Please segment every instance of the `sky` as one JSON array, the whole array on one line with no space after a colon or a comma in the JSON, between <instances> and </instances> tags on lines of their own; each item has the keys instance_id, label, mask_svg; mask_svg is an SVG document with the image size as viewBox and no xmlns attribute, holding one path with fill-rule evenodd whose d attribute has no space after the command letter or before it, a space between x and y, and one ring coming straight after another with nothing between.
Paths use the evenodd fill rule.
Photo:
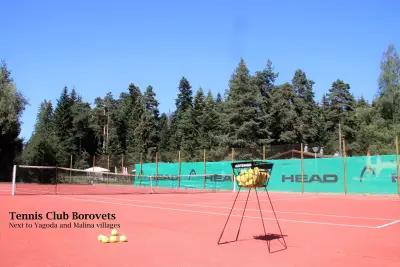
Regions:
<instances>
[{"instance_id":1,"label":"sky","mask_svg":"<svg viewBox=\"0 0 400 267\"><path fill-rule=\"evenodd\" d=\"M270 58L275 71L279 73L277 84L291 81L295 71L301 68L314 83L314 91L318 102L329 89L333 81L341 79L350 84L354 97L364 97L370 101L376 96L381 58L390 43L400 50L400 1L393 0L367 1L294 1L224 1L220 0L184 1L118 1L78 1L74 0L62 1L12 1L0 0L1 16L0 59L4 60L11 71L16 87L27 99L29 103L22 116L21 136L26 141L31 137L40 103L44 100L51 100L55 106L63 87L74 88L85 101L93 104L95 98L104 96L110 91L115 98L127 90L129 83L133 82L143 90L149 85L153 86L160 104L161 112L174 112L179 80L184 76L189 80L194 91L201 87L205 90L223 94L228 87L229 80L242 57L245 61L251 73L263 69Z\"/></svg>"}]
</instances>

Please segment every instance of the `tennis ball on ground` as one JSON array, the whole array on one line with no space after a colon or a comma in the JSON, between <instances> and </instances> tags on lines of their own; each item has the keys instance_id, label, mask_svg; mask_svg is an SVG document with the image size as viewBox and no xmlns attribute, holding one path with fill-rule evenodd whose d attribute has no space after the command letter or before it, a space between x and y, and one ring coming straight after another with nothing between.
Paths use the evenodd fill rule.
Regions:
<instances>
[{"instance_id":1,"label":"tennis ball on ground","mask_svg":"<svg viewBox=\"0 0 400 267\"><path fill-rule=\"evenodd\" d=\"M127 236L123 235L120 235L119 238L119 242L127 242L128 241Z\"/></svg>"},{"instance_id":2,"label":"tennis ball on ground","mask_svg":"<svg viewBox=\"0 0 400 267\"><path fill-rule=\"evenodd\" d=\"M109 237L109 242L112 243L118 242L118 236L114 235L113 235Z\"/></svg>"},{"instance_id":3,"label":"tennis ball on ground","mask_svg":"<svg viewBox=\"0 0 400 267\"><path fill-rule=\"evenodd\" d=\"M108 237L107 236L103 236L103 238L101 240L102 243L109 243L110 242Z\"/></svg>"},{"instance_id":4,"label":"tennis ball on ground","mask_svg":"<svg viewBox=\"0 0 400 267\"><path fill-rule=\"evenodd\" d=\"M118 234L117 228L116 230L115 228L111 230L111 236L117 236Z\"/></svg>"}]
</instances>

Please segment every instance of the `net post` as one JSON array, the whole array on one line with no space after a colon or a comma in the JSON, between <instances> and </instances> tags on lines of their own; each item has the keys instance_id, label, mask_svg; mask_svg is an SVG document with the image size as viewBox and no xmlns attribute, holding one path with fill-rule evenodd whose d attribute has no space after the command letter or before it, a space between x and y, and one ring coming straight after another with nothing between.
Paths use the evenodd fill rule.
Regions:
<instances>
[{"instance_id":1,"label":"net post","mask_svg":"<svg viewBox=\"0 0 400 267\"><path fill-rule=\"evenodd\" d=\"M17 165L13 165L12 180L12 196L16 195L15 194L16 184L16 171Z\"/></svg>"},{"instance_id":2,"label":"net post","mask_svg":"<svg viewBox=\"0 0 400 267\"><path fill-rule=\"evenodd\" d=\"M110 155L107 155L107 168L110 172Z\"/></svg>"},{"instance_id":3,"label":"net post","mask_svg":"<svg viewBox=\"0 0 400 267\"><path fill-rule=\"evenodd\" d=\"M181 152L179 149L178 154L178 189L180 189L181 177Z\"/></svg>"},{"instance_id":4,"label":"net post","mask_svg":"<svg viewBox=\"0 0 400 267\"><path fill-rule=\"evenodd\" d=\"M396 136L395 142L396 144L396 161L397 177L397 191L400 196L400 168L399 164L400 166L399 157L399 139L397 134Z\"/></svg>"},{"instance_id":5,"label":"net post","mask_svg":"<svg viewBox=\"0 0 400 267\"><path fill-rule=\"evenodd\" d=\"M207 188L206 187L206 151L207 150L203 149L203 159L204 169L203 173L204 171L203 185L203 189Z\"/></svg>"},{"instance_id":6,"label":"net post","mask_svg":"<svg viewBox=\"0 0 400 267\"><path fill-rule=\"evenodd\" d=\"M95 154L93 157L93 167L92 165L93 169L93 173L94 172L95 162Z\"/></svg>"},{"instance_id":7,"label":"net post","mask_svg":"<svg viewBox=\"0 0 400 267\"><path fill-rule=\"evenodd\" d=\"M304 192L304 150L303 143L301 143L301 185L302 195Z\"/></svg>"},{"instance_id":8,"label":"net post","mask_svg":"<svg viewBox=\"0 0 400 267\"><path fill-rule=\"evenodd\" d=\"M344 183L344 190L345 196L347 193L347 167L346 156L347 158L346 151L346 147L345 140L343 137L342 145L343 153L342 158L343 156L343 167L344 175L343 173Z\"/></svg>"},{"instance_id":9,"label":"net post","mask_svg":"<svg viewBox=\"0 0 400 267\"><path fill-rule=\"evenodd\" d=\"M233 188L233 192L236 192L236 185L234 175L234 171L232 167L232 178ZM234 148L232 148L231 151L231 162L234 163Z\"/></svg>"}]
</instances>

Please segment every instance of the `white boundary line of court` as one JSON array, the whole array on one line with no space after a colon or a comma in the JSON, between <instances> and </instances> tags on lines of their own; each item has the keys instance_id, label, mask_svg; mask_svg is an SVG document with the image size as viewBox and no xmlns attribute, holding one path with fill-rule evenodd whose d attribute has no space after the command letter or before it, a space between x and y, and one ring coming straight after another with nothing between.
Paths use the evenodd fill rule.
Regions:
<instances>
[{"instance_id":1,"label":"white boundary line of court","mask_svg":"<svg viewBox=\"0 0 400 267\"><path fill-rule=\"evenodd\" d=\"M300 198L296 197L282 198L272 198L272 201L283 201L301 199L306 199L304 200L319 198L317 197L310 196L308 197ZM232 199L234 198L231 198L231 201L224 201L227 199L219 199L223 201L224 202L218 202L218 199L214 199L214 201L213 202L209 201L211 199L206 199L206 201L200 203L205 204L232 204ZM238 199L237 201L238 203L247 201L243 199ZM255 200L249 200L248 203L257 203L257 201Z\"/></svg>"},{"instance_id":2,"label":"white boundary line of court","mask_svg":"<svg viewBox=\"0 0 400 267\"><path fill-rule=\"evenodd\" d=\"M104 199L108 200L108 199L121 201L132 202L146 203L153 204L159 204L178 205L198 207L205 208L228 209L228 210L232 207L222 206L216 206L196 204L185 203L171 202L152 201L144 200L128 199L122 198L118 198L106 196L96 196L97 199ZM313 216L320 216L340 218L361 219L369 220L392 221L397 219L391 218L368 217L357 216L341 215L330 214L316 213L305 212L287 211L276 211L276 213L293 214ZM245 210L254 211L260 211L257 209L248 208ZM236 208L234 210L243 211L243 208ZM270 210L262 210L265 212L273 212ZM229 203L232 204L232 202ZM86 199L88 198L83 198Z\"/></svg>"},{"instance_id":3,"label":"white boundary line of court","mask_svg":"<svg viewBox=\"0 0 400 267\"><path fill-rule=\"evenodd\" d=\"M187 209L181 209L155 206L141 205L125 203L106 201L95 199L89 199L72 197L58 196L56 197L61 198L68 199L78 201L83 201L97 203L110 204L124 206L129 206L133 207L144 208L164 210L194 213L210 215L227 216L227 214L223 213L204 211L193 210ZM309 224L326 225L333 226L348 227L359 228L376 229L376 226L359 225L351 224L346 224L334 223L324 222L308 221L300 220L284 219L280 218L279 220L289 222ZM256 219L260 219L260 217L252 216L244 216L245 218ZM264 220L275 220L275 218L264 218ZM236 217L241 217L241 215L230 215Z\"/></svg>"},{"instance_id":4,"label":"white boundary line of court","mask_svg":"<svg viewBox=\"0 0 400 267\"><path fill-rule=\"evenodd\" d=\"M395 224L400 223L400 220L394 220L394 221L381 225L380 225L375 228L379 229L387 227Z\"/></svg>"}]
</instances>

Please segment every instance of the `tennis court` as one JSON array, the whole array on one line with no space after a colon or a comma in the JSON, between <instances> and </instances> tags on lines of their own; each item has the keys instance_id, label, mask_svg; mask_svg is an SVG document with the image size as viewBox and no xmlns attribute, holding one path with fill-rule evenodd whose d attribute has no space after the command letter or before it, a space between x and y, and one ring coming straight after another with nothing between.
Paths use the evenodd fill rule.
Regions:
<instances>
[{"instance_id":1,"label":"tennis court","mask_svg":"<svg viewBox=\"0 0 400 267\"><path fill-rule=\"evenodd\" d=\"M270 193L288 248L282 250L282 244L274 236L278 231L264 192L259 194L268 236L264 239L260 216L254 194L251 194L238 241L230 242L235 239L246 195L244 191L239 196L239 204L234 211L223 238L225 244L217 245L218 238L232 204L235 194L231 192L188 193L128 194L47 195L43 194L11 196L11 184L3 183L0 187L0 230L0 250L3 254L1 266L85 266L286 266L400 266L400 201L397 195L375 196L304 193ZM129 242L114 244L102 244L97 241L97 235L110 230L100 228L42 229L10 228L9 211L24 213L45 213L51 211L61 212L98 213L113 212L117 218L113 221L120 226L119 230L128 236ZM266 239L269 239L273 253L268 253ZM40 223L52 223L42 219Z\"/></svg>"}]
</instances>

